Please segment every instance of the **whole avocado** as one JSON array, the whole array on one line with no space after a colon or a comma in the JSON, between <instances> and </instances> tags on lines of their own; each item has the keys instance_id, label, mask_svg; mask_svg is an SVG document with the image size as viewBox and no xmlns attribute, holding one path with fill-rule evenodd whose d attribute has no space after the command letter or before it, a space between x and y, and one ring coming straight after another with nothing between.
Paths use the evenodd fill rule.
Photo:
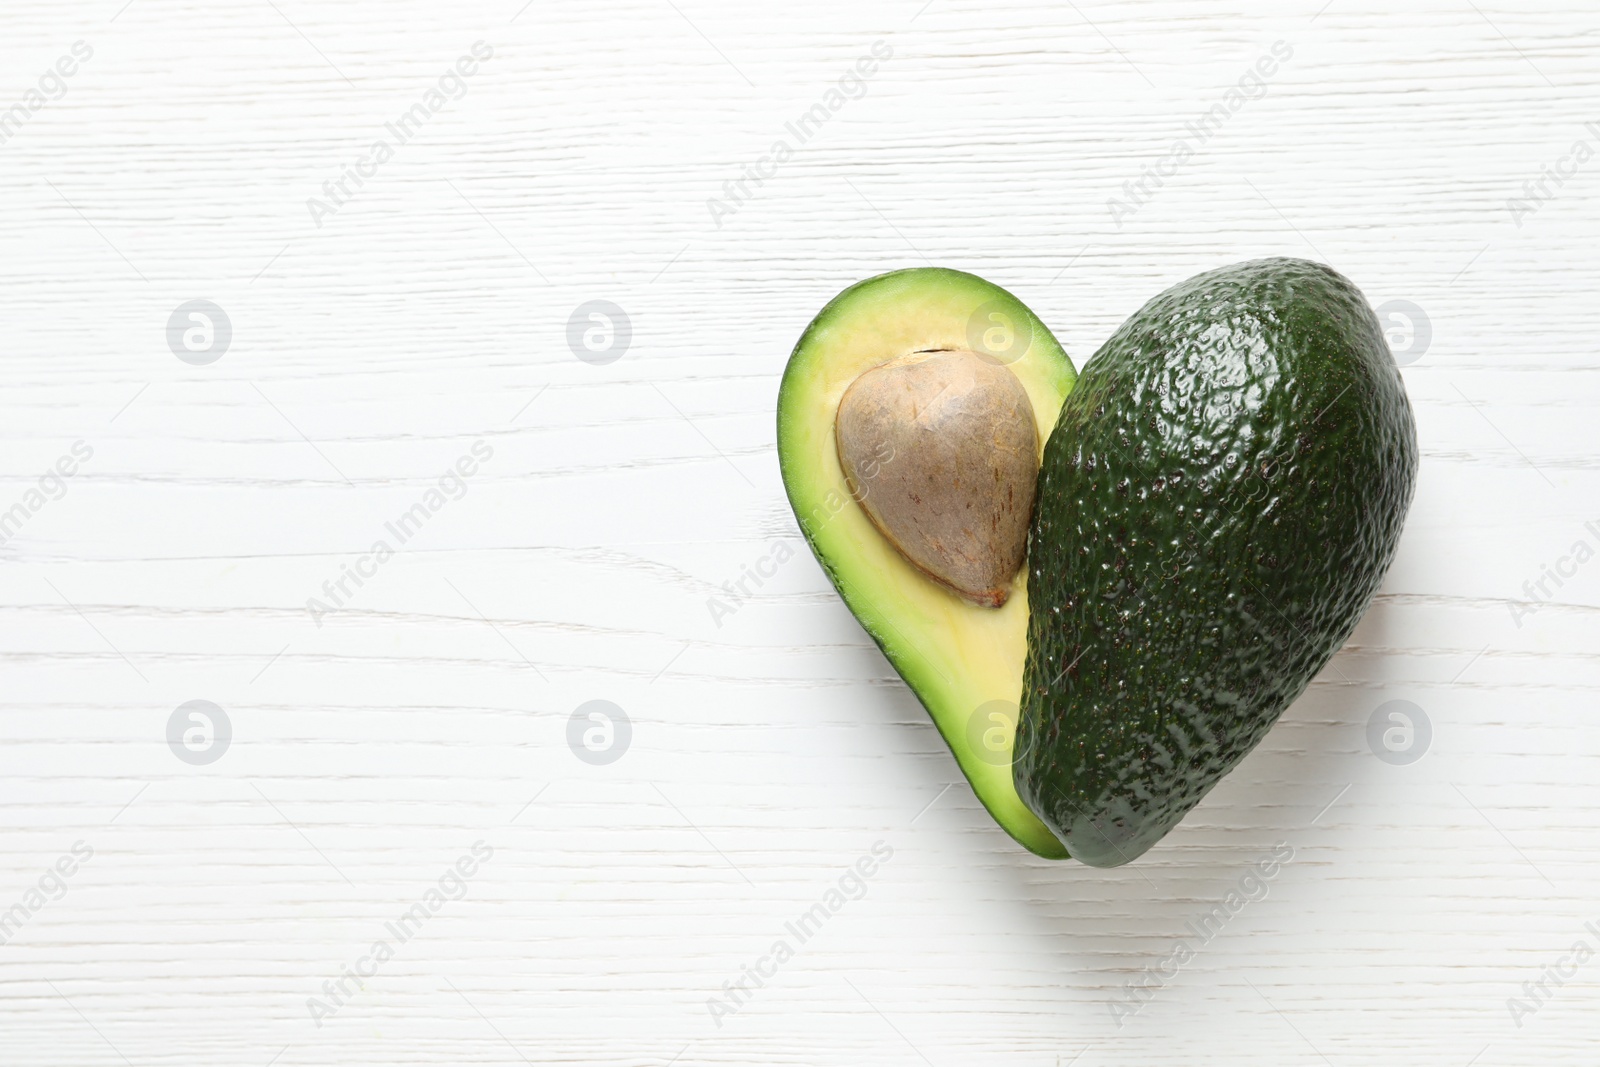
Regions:
<instances>
[{"instance_id":1,"label":"whole avocado","mask_svg":"<svg viewBox=\"0 0 1600 1067\"><path fill-rule=\"evenodd\" d=\"M1162 293L1129 318L1087 363L1045 447L1028 553L1028 646L1013 768L1017 793L1080 861L1103 867L1129 862L1161 838L1255 745L1355 629L1392 560L1414 487L1418 459L1414 419L1400 376L1371 308L1355 285L1324 264L1273 257L1200 274Z\"/></svg>"}]
</instances>

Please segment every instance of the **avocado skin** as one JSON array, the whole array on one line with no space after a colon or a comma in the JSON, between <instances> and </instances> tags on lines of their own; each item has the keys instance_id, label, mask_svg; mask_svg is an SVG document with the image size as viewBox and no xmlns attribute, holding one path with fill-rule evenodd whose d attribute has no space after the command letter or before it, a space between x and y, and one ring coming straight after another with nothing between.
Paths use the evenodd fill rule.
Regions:
<instances>
[{"instance_id":1,"label":"avocado skin","mask_svg":"<svg viewBox=\"0 0 1600 1067\"><path fill-rule=\"evenodd\" d=\"M1414 420L1402 381L1373 312L1355 285L1324 264L1274 257L1200 274L1162 293L1129 318L1088 362L1046 445L1029 541L1030 631L1013 772L1019 796L1083 863L1112 867L1136 858L1168 832L1260 739L1354 630L1392 560L1413 491L1418 460Z\"/></svg>"}]
</instances>

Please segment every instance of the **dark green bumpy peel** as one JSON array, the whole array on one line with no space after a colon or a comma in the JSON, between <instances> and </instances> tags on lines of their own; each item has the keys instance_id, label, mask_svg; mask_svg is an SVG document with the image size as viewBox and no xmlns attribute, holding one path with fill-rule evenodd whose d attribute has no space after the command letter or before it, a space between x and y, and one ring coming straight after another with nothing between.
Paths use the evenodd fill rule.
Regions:
<instances>
[{"instance_id":1,"label":"dark green bumpy peel","mask_svg":"<svg viewBox=\"0 0 1600 1067\"><path fill-rule=\"evenodd\" d=\"M1124 323L1087 364L1046 445L1029 545L1030 632L1013 773L1019 795L1081 861L1102 867L1128 862L1160 839L1254 746L1354 630L1392 559L1414 488L1418 452L1411 407L1376 318L1358 288L1326 265L1281 258L1249 262L1199 275L1159 295Z\"/></svg>"}]
</instances>

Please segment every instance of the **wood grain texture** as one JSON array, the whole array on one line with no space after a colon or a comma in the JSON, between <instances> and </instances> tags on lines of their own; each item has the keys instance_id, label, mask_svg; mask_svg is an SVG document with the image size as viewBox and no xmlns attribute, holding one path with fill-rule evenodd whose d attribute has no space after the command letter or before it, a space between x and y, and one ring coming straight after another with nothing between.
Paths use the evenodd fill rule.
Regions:
<instances>
[{"instance_id":1,"label":"wood grain texture","mask_svg":"<svg viewBox=\"0 0 1600 1067\"><path fill-rule=\"evenodd\" d=\"M1250 3L832 0L786 8L680 0L572 4L99 1L8 6L0 17L0 116L81 40L94 55L0 145L1 512L80 440L94 453L0 548L0 914L80 840L94 853L0 950L0 1062L11 1065L694 1064L1427 1064L1592 1063L1600 958L1583 965L1517 1026L1506 1002L1598 927L1600 562L1529 591L1600 520L1595 183L1599 24L1579 2ZM1263 743L1168 839L1133 866L1107 871L1031 859L988 822L923 713L800 550L721 620L706 603L780 544L800 549L772 451L776 381L799 330L833 293L870 273L928 262L975 271L1011 289L1051 325L1078 365L1143 300L1195 271L1270 253L1326 259L1369 293L1426 309L1432 341L1404 370L1419 425L1424 471L1398 561L1357 634ZM494 856L321 1027L306 1007L479 840ZM894 857L736 1013L715 1021L706 1007L880 840ZM1109 1006L1280 842L1294 858L1122 1026ZM493 454L343 606L317 622L306 608L479 442ZM494 54L319 227L307 207L481 40ZM707 208L880 40L893 56L731 214ZM632 746L611 765L583 764L567 746L568 716L590 699L613 700L632 719ZM234 340L218 362L192 367L168 349L167 317L194 297L226 309ZM198 698L226 709L234 741L215 764L184 764L164 740L173 709ZM1420 762L1392 767L1368 750L1367 718L1389 699L1424 708L1434 739ZM624 359L597 367L568 350L568 316L595 298L624 307L634 332ZM1277 41L1293 54L1180 165L1162 161ZM1172 171L1131 215L1107 208L1152 166ZM1548 167L1563 174L1531 212L1507 207Z\"/></svg>"}]
</instances>

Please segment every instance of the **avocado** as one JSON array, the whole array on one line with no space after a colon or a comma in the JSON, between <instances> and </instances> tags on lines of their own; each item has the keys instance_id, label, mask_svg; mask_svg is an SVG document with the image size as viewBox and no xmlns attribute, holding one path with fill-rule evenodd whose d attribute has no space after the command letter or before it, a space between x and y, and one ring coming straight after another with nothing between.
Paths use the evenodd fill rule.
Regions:
<instances>
[{"instance_id":1,"label":"avocado","mask_svg":"<svg viewBox=\"0 0 1600 1067\"><path fill-rule=\"evenodd\" d=\"M1040 855L1063 859L1067 852L1017 796L1011 773L1011 748L1022 685L1028 615L1026 582L1020 567L1042 445L1074 380L1074 367L1044 325L1011 293L974 275L945 268L916 268L880 275L847 288L824 307L800 337L781 380L776 435L783 482L802 531L819 562L856 618L923 704L979 798L997 822L1021 844ZM985 479L1018 480L1017 451L1032 440L1026 475L1027 507L1009 509L1014 530L934 531L915 562L891 536L917 517L917 501L941 500L951 507L977 503ZM936 477L941 443L952 429L976 445L975 420L989 419L1008 460L975 462L972 482L953 490L957 470ZM869 394L840 411L847 390L874 370L895 378L876 390L870 377L860 385ZM1017 550L1009 574L997 581L992 561L1010 536ZM909 426L887 433L884 411L905 410ZM1016 419L1024 404L1032 416L1028 435L1020 434ZM970 589L958 588L968 577L959 562L973 562ZM975 393L988 397L978 412L966 403ZM863 501L882 503L877 519ZM918 492L915 474L924 476L927 492Z\"/></svg>"},{"instance_id":2,"label":"avocado","mask_svg":"<svg viewBox=\"0 0 1600 1067\"><path fill-rule=\"evenodd\" d=\"M1007 832L1036 854L1111 867L1135 859L1171 829L1258 741L1355 628L1392 559L1415 482L1417 447L1410 405L1376 318L1357 288L1326 265L1271 258L1204 273L1157 296L1123 324L1086 365L1081 380L1048 329L1010 293L970 274L937 268L896 271L849 287L818 313L793 351L778 394L778 450L785 487L807 541L844 601L927 709L981 801Z\"/></svg>"},{"instance_id":3,"label":"avocado","mask_svg":"<svg viewBox=\"0 0 1600 1067\"><path fill-rule=\"evenodd\" d=\"M1028 550L1028 653L1013 769L1019 794L1081 863L1110 867L1136 858L1164 835L1254 746L1354 630L1390 564L1413 492L1418 460L1415 427L1403 383L1373 312L1355 285L1325 265L1276 257L1200 274L1162 293L1129 318L1090 359L1046 444Z\"/></svg>"}]
</instances>

